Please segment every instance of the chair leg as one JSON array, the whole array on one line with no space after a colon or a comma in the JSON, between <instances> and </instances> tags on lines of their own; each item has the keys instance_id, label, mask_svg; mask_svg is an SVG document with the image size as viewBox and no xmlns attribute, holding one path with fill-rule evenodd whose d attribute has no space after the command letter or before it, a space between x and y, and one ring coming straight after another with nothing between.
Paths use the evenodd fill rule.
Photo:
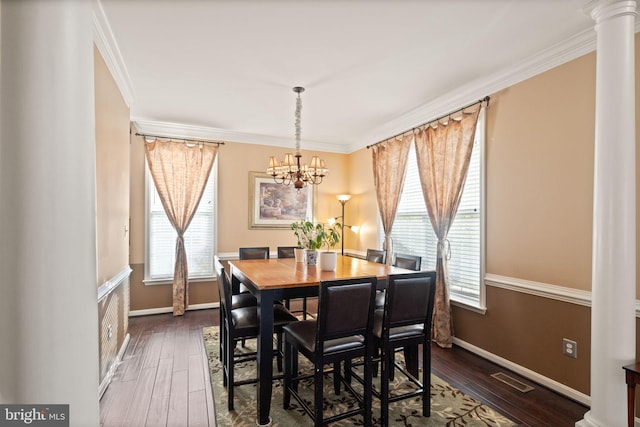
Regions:
<instances>
[{"instance_id":1,"label":"chair leg","mask_svg":"<svg viewBox=\"0 0 640 427\"><path fill-rule=\"evenodd\" d=\"M372 405L373 395L372 388L373 390L372 379L372 368L373 362L371 353L368 350L365 356L364 373L365 384L364 385L364 425L368 426L372 425Z\"/></svg>"},{"instance_id":2,"label":"chair leg","mask_svg":"<svg viewBox=\"0 0 640 427\"><path fill-rule=\"evenodd\" d=\"M302 299L302 303L303 309L302 307L303 313L303 320L306 320L307 318L307 299L308 298L304 297Z\"/></svg>"},{"instance_id":3,"label":"chair leg","mask_svg":"<svg viewBox=\"0 0 640 427\"><path fill-rule=\"evenodd\" d=\"M406 345L404 348L404 354L406 367L408 372L416 378L418 378L418 345L407 347Z\"/></svg>"},{"instance_id":4,"label":"chair leg","mask_svg":"<svg viewBox=\"0 0 640 427\"><path fill-rule=\"evenodd\" d=\"M282 372L283 370L283 359L282 355L283 347L283 336L282 332L279 332L275 335L277 335L277 353L276 351L277 366L278 372Z\"/></svg>"},{"instance_id":5,"label":"chair leg","mask_svg":"<svg viewBox=\"0 0 640 427\"><path fill-rule=\"evenodd\" d=\"M290 392L292 373L292 353L291 346L285 339L284 350L284 373L283 396L283 409L289 409L291 393Z\"/></svg>"},{"instance_id":6,"label":"chair leg","mask_svg":"<svg viewBox=\"0 0 640 427\"><path fill-rule=\"evenodd\" d=\"M381 359L381 383L380 387L381 401L381 427L388 427L389 409L389 390L390 372L393 372L393 361L394 349L383 349Z\"/></svg>"},{"instance_id":7,"label":"chair leg","mask_svg":"<svg viewBox=\"0 0 640 427\"><path fill-rule=\"evenodd\" d=\"M224 363L223 349L224 331L224 319L223 310L221 306L219 309L219 357L220 361Z\"/></svg>"},{"instance_id":8,"label":"chair leg","mask_svg":"<svg viewBox=\"0 0 640 427\"><path fill-rule=\"evenodd\" d=\"M322 362L316 362L314 380L314 405L315 409L314 412L314 423L315 427L323 427L323 366Z\"/></svg>"},{"instance_id":9,"label":"chair leg","mask_svg":"<svg viewBox=\"0 0 640 427\"><path fill-rule=\"evenodd\" d=\"M341 364L339 361L335 361L333 365L333 379L334 391L335 395L339 395L340 393L341 386L340 381L340 372ZM345 370L346 368L346 363L345 365Z\"/></svg>"},{"instance_id":10,"label":"chair leg","mask_svg":"<svg viewBox=\"0 0 640 427\"><path fill-rule=\"evenodd\" d=\"M423 379L422 377L423 391L422 395L423 403L423 416L430 417L430 399L431 377L431 350L430 341L428 338L423 345Z\"/></svg>"},{"instance_id":11,"label":"chair leg","mask_svg":"<svg viewBox=\"0 0 640 427\"><path fill-rule=\"evenodd\" d=\"M228 411L232 411L234 408L234 347L230 344L235 341L231 334L227 332L227 348L226 352L227 360L227 371L228 375L227 382L227 389Z\"/></svg>"},{"instance_id":12,"label":"chair leg","mask_svg":"<svg viewBox=\"0 0 640 427\"><path fill-rule=\"evenodd\" d=\"M344 361L344 378L346 383L351 384L352 363L352 362L353 361L349 359Z\"/></svg>"},{"instance_id":13,"label":"chair leg","mask_svg":"<svg viewBox=\"0 0 640 427\"><path fill-rule=\"evenodd\" d=\"M222 349L221 351L221 355L223 367L223 387L227 387L228 383L227 378L227 363L228 358L227 353L229 350L228 344L226 338L226 328L225 324L221 324L221 337L220 341ZM224 338L224 343L222 342Z\"/></svg>"},{"instance_id":14,"label":"chair leg","mask_svg":"<svg viewBox=\"0 0 640 427\"><path fill-rule=\"evenodd\" d=\"M380 353L380 348L376 347L374 355L375 360L371 363L373 363L372 370L372 376L374 377L378 377L379 365L380 362L381 364Z\"/></svg>"},{"instance_id":15,"label":"chair leg","mask_svg":"<svg viewBox=\"0 0 640 427\"><path fill-rule=\"evenodd\" d=\"M394 381L395 377L395 353L396 353L395 349L389 349L388 357L390 357L389 367L387 373L389 380L390 381Z\"/></svg>"}]
</instances>

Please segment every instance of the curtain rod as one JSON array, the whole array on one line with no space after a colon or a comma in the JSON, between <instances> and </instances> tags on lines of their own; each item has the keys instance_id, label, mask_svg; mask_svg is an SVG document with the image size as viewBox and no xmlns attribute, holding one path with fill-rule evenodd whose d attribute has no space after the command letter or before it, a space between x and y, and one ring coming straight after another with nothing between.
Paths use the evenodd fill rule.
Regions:
<instances>
[{"instance_id":1,"label":"curtain rod","mask_svg":"<svg viewBox=\"0 0 640 427\"><path fill-rule=\"evenodd\" d=\"M201 143L219 145L224 145L225 143L221 141L209 141L192 139L182 138L176 138L154 135L136 133L135 136L140 136L146 138L150 138L167 140L170 142L183 142L188 143L186 142Z\"/></svg>"},{"instance_id":2,"label":"curtain rod","mask_svg":"<svg viewBox=\"0 0 640 427\"><path fill-rule=\"evenodd\" d=\"M372 147L404 134L415 130L421 127L430 123L436 122L444 118L452 115L462 111L477 104L485 102L489 105L490 97L486 96L482 99L467 105L449 113L443 115L435 119L424 122L406 131L402 132L370 145L366 145L367 150Z\"/></svg>"}]
</instances>

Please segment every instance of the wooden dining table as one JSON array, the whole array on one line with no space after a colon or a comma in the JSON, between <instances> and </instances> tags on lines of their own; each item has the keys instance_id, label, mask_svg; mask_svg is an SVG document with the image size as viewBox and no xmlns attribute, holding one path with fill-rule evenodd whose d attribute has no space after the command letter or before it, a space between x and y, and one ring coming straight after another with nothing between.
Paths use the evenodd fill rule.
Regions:
<instances>
[{"instance_id":1,"label":"wooden dining table","mask_svg":"<svg viewBox=\"0 0 640 427\"><path fill-rule=\"evenodd\" d=\"M257 299L260 328L257 347L257 425L268 425L270 421L270 406L272 394L273 366L273 305L276 300L318 295L318 285L322 281L367 277L378 277L378 288L385 288L388 275L414 273L414 271L372 262L349 256L338 255L335 271L321 271L319 266L308 266L304 263L296 263L294 258L279 258L262 260L229 260L233 288L236 293L240 283L244 284Z\"/></svg>"}]
</instances>

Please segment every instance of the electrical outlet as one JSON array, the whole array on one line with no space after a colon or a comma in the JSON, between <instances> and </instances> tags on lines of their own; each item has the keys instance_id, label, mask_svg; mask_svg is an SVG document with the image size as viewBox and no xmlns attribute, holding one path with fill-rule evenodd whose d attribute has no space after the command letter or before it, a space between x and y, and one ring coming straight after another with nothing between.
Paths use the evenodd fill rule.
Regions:
<instances>
[{"instance_id":1,"label":"electrical outlet","mask_svg":"<svg viewBox=\"0 0 640 427\"><path fill-rule=\"evenodd\" d=\"M570 357L578 359L577 358L577 344L575 341L564 338L563 341L563 354Z\"/></svg>"}]
</instances>

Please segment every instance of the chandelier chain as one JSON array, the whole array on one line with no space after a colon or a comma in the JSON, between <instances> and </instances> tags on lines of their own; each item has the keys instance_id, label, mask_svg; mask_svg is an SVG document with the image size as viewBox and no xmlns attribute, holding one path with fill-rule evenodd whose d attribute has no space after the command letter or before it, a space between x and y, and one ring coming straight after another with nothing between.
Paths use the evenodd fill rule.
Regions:
<instances>
[{"instance_id":1,"label":"chandelier chain","mask_svg":"<svg viewBox=\"0 0 640 427\"><path fill-rule=\"evenodd\" d=\"M327 174L328 170L325 165L324 161L317 156L313 156L309 165L301 163L302 155L300 151L301 131L301 122L302 100L300 94L306 89L298 86L293 88L293 91L297 93L295 116L295 146L296 150L295 155L288 153L282 162L278 161L274 155L269 158L269 165L267 169L267 173L272 176L274 180L277 184L288 185L293 184L294 187L299 190L309 185L319 185Z\"/></svg>"}]
</instances>

